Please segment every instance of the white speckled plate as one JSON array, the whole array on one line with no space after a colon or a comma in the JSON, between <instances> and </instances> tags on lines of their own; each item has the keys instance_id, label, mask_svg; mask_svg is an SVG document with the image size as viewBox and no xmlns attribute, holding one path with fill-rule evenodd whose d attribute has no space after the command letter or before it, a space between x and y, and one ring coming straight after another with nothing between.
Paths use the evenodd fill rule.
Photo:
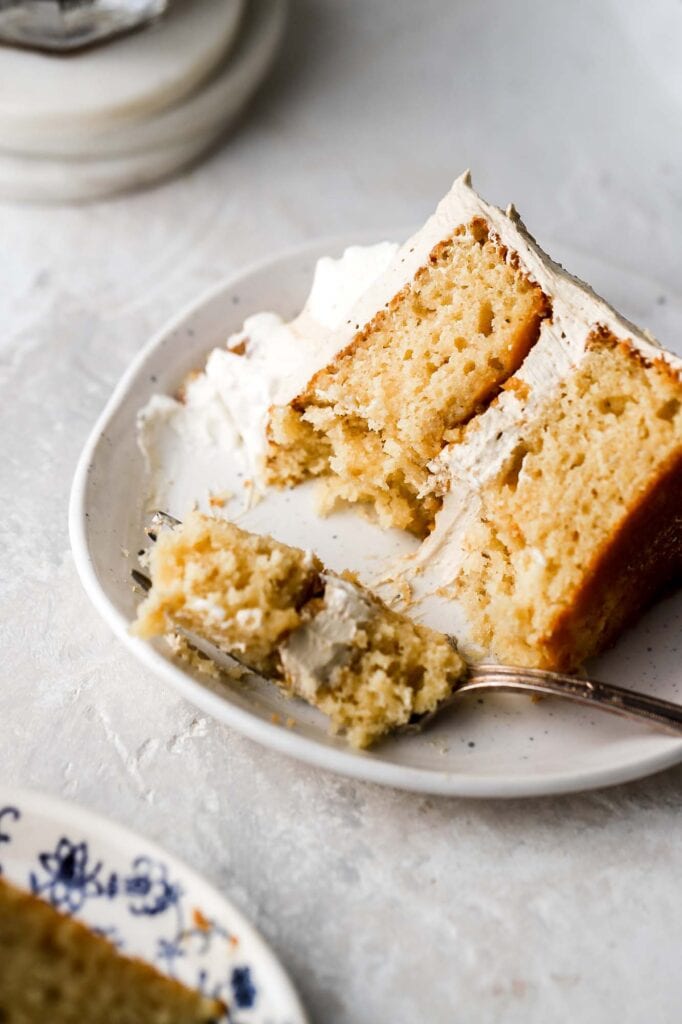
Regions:
<instances>
[{"instance_id":1,"label":"white speckled plate","mask_svg":"<svg viewBox=\"0 0 682 1024\"><path fill-rule=\"evenodd\" d=\"M324 254L339 254L347 244L372 241L356 237L314 244L252 268L219 286L183 312L147 345L119 384L83 452L73 485L70 513L71 540L78 571L93 602L125 644L148 667L203 710L262 743L323 768L367 780L422 792L488 797L548 794L608 785L645 775L682 760L682 742L635 724L557 700L534 703L522 696L467 698L440 717L437 723L422 735L390 739L369 752L355 752L327 733L325 718L302 704L287 702L268 684L229 687L208 682L175 662L162 641L151 645L128 635L139 597L129 586L136 550L144 544L145 499L150 486L136 441L135 414L155 392L173 393L188 371L202 365L208 351L240 326L245 316L269 308L289 317L299 311L310 286L315 259ZM273 494L239 520L245 526L315 550L332 568L351 568L363 575L376 571L378 560L410 545L409 539L383 532L350 510L322 520L315 515L308 486ZM682 701L682 593L662 600L609 653L590 666L593 675L626 686ZM682 338L682 303L655 285L586 256L550 248L569 268L587 279L628 316L670 341ZM168 510L182 516L199 479L216 481L216 490L241 488L231 456L219 463L168 466Z\"/></svg>"},{"instance_id":2,"label":"white speckled plate","mask_svg":"<svg viewBox=\"0 0 682 1024\"><path fill-rule=\"evenodd\" d=\"M29 891L108 937L122 952L153 964L157 969L226 1003L229 1009L223 1024L304 1024L308 1020L295 991L277 959L248 921L220 894L194 872L150 842L109 821L82 809L36 792L0 787L0 873L9 881Z\"/></svg>"}]
</instances>

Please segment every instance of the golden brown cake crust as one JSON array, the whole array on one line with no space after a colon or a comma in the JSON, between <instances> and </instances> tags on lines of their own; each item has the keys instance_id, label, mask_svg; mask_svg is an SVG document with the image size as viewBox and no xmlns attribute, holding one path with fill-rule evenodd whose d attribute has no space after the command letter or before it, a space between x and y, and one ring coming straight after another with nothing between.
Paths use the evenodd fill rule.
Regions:
<instances>
[{"instance_id":1,"label":"golden brown cake crust","mask_svg":"<svg viewBox=\"0 0 682 1024\"><path fill-rule=\"evenodd\" d=\"M680 372L664 353L645 355L630 342L599 328L590 334L585 358L547 400L482 496L482 508L464 541L467 557L454 585L469 615L476 641L502 661L569 672L613 642L621 630L682 572L682 382Z\"/></svg>"},{"instance_id":2,"label":"golden brown cake crust","mask_svg":"<svg viewBox=\"0 0 682 1024\"><path fill-rule=\"evenodd\" d=\"M619 530L596 551L591 565L586 568L584 581L573 602L555 621L551 634L543 645L549 665L559 670L569 670L615 642L622 629L628 625L670 585L682 581L682 451L678 451L630 511Z\"/></svg>"}]
</instances>

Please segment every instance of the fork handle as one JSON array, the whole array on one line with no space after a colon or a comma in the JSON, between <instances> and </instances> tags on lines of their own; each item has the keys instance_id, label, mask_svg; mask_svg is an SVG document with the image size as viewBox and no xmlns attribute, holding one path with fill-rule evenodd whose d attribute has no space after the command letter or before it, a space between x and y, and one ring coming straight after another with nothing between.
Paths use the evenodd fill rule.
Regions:
<instances>
[{"instance_id":1,"label":"fork handle","mask_svg":"<svg viewBox=\"0 0 682 1024\"><path fill-rule=\"evenodd\" d=\"M492 665L480 665L472 668L468 678L456 691L506 691L558 696L632 719L649 723L677 736L682 736L682 706L656 697L601 682L581 679L573 676L541 670Z\"/></svg>"}]
</instances>

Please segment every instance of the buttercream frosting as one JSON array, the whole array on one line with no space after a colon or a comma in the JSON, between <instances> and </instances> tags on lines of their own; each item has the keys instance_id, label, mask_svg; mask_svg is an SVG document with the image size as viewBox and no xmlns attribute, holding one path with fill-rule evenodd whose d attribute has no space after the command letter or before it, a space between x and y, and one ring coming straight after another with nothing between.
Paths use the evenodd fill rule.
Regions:
<instances>
[{"instance_id":1,"label":"buttercream frosting","mask_svg":"<svg viewBox=\"0 0 682 1024\"><path fill-rule=\"evenodd\" d=\"M354 642L359 629L375 615L375 606L358 586L347 580L328 574L321 574L325 586L322 607L317 613L291 633L280 649L281 662L296 693L311 701L322 686L333 686L336 671L348 663L352 656Z\"/></svg>"},{"instance_id":2,"label":"buttercream frosting","mask_svg":"<svg viewBox=\"0 0 682 1024\"><path fill-rule=\"evenodd\" d=\"M150 469L159 461L156 452L158 431L172 432L197 447L213 444L242 458L245 470L254 480L258 479L264 447L268 410L274 404L288 402L302 388L313 373L327 363L336 352L336 332L368 283L382 273L395 255L398 246L387 241L376 245L348 247L339 259L323 258L317 262L311 291L301 313L292 322L286 322L277 313L265 312L248 317L240 331L230 336L225 346L214 349L209 355L204 370L186 381L182 402L168 396L155 395L140 412L138 418L138 439Z\"/></svg>"}]
</instances>

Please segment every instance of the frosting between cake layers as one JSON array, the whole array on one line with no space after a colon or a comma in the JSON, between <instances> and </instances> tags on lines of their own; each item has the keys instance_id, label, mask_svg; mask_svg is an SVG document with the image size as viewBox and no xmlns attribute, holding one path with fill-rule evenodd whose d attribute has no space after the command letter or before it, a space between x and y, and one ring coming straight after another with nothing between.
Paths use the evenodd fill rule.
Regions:
<instances>
[{"instance_id":1,"label":"frosting between cake layers","mask_svg":"<svg viewBox=\"0 0 682 1024\"><path fill-rule=\"evenodd\" d=\"M334 684L334 672L348 663L353 653L353 644L358 631L375 613L374 606L359 587L347 580L323 573L321 577L325 584L323 606L319 612L291 633L280 649L281 662L296 692L308 700L312 700L321 686Z\"/></svg>"}]
</instances>

